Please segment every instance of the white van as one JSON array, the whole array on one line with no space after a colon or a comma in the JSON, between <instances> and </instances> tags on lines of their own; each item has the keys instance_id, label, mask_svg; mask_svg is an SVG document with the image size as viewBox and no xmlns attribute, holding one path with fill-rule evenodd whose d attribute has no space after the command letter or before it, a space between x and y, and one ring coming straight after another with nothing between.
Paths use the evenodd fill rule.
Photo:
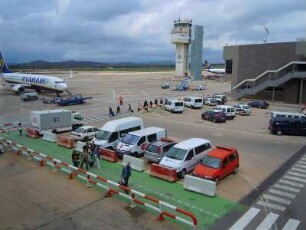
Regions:
<instances>
[{"instance_id":1,"label":"white van","mask_svg":"<svg viewBox=\"0 0 306 230\"><path fill-rule=\"evenodd\" d=\"M195 108L202 108L203 104L203 99L199 97L195 97L191 96L189 97L185 97L184 100L184 104L186 107Z\"/></svg>"},{"instance_id":2,"label":"white van","mask_svg":"<svg viewBox=\"0 0 306 230\"><path fill-rule=\"evenodd\" d=\"M173 112L181 112L181 114L184 110L184 103L181 101L177 99L167 99L164 104L165 111L166 110Z\"/></svg>"},{"instance_id":3,"label":"white van","mask_svg":"<svg viewBox=\"0 0 306 230\"><path fill-rule=\"evenodd\" d=\"M210 141L205 139L199 138L192 138L178 143L169 149L165 156L162 159L159 164L166 167L175 168L178 176L179 177L183 178L187 172L189 172L193 170L196 164L200 162L211 149L211 145Z\"/></svg>"},{"instance_id":4,"label":"white van","mask_svg":"<svg viewBox=\"0 0 306 230\"><path fill-rule=\"evenodd\" d=\"M212 109L215 111L221 111L225 113L226 114L226 118L229 119L234 119L236 115L235 110L236 109L232 106L226 105L219 105L216 107Z\"/></svg>"},{"instance_id":5,"label":"white van","mask_svg":"<svg viewBox=\"0 0 306 230\"><path fill-rule=\"evenodd\" d=\"M128 133L132 131L136 131L144 128L144 124L142 119L137 117L127 117L125 118L109 121L105 123L101 130L96 133L95 137L92 141L94 144L104 148L115 149L120 139L122 138Z\"/></svg>"},{"instance_id":6,"label":"white van","mask_svg":"<svg viewBox=\"0 0 306 230\"><path fill-rule=\"evenodd\" d=\"M144 155L147 145L150 143L161 139L167 137L167 133L165 129L157 127L149 127L144 129L132 132L130 132L125 136L123 137L119 143L116 148L116 151L119 157L123 157L124 154L133 155L131 156L139 157L143 155Z\"/></svg>"}]
</instances>

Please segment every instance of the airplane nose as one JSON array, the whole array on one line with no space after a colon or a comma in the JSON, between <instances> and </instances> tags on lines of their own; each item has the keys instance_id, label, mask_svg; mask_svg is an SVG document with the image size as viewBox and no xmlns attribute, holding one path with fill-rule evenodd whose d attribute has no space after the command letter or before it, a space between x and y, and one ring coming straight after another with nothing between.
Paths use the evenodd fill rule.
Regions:
<instances>
[{"instance_id":1,"label":"airplane nose","mask_svg":"<svg viewBox=\"0 0 306 230\"><path fill-rule=\"evenodd\" d=\"M66 90L68 87L66 83L61 83L58 85L58 89L61 90Z\"/></svg>"}]
</instances>

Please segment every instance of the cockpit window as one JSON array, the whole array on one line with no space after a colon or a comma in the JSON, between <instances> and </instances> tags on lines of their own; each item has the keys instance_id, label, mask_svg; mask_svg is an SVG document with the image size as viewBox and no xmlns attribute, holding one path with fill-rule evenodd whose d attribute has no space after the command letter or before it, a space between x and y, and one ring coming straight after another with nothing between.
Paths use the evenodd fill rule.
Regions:
<instances>
[{"instance_id":1,"label":"cockpit window","mask_svg":"<svg viewBox=\"0 0 306 230\"><path fill-rule=\"evenodd\" d=\"M55 81L55 83L65 83L65 81L63 80L61 81Z\"/></svg>"}]
</instances>

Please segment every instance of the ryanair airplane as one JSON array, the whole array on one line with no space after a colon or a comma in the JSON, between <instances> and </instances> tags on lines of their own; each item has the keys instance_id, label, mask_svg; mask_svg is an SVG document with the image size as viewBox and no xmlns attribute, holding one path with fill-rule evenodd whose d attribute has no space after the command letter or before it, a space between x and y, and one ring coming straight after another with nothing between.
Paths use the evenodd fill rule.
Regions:
<instances>
[{"instance_id":1,"label":"ryanair airplane","mask_svg":"<svg viewBox=\"0 0 306 230\"><path fill-rule=\"evenodd\" d=\"M57 77L45 75L31 74L26 74L15 72L11 72L8 67L2 55L1 50L0 52L0 69L1 69L0 73L3 80L10 86L12 90L18 93L22 92L27 88L35 89L38 93L42 90L54 91L58 94L62 92L68 88L67 83L62 79ZM70 78L73 78L72 73L70 70Z\"/></svg>"}]
</instances>

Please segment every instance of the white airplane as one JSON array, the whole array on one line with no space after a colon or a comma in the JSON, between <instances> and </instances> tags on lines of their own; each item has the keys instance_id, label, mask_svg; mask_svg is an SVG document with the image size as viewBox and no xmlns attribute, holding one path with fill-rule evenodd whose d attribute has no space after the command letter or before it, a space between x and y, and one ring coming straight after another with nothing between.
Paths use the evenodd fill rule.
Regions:
<instances>
[{"instance_id":1,"label":"white airplane","mask_svg":"<svg viewBox=\"0 0 306 230\"><path fill-rule=\"evenodd\" d=\"M225 69L223 68L218 69L214 69L209 67L207 70L209 72L219 74L225 74Z\"/></svg>"},{"instance_id":2,"label":"white airplane","mask_svg":"<svg viewBox=\"0 0 306 230\"><path fill-rule=\"evenodd\" d=\"M19 93L23 92L26 88L30 88L35 89L38 93L42 90L54 91L58 94L61 93L68 88L67 83L62 79L57 77L46 75L26 74L15 72L11 72L8 67L2 55L0 50L0 69L1 78L6 82L2 85L9 85L13 91ZM72 71L70 71L70 78L72 78Z\"/></svg>"}]
</instances>

